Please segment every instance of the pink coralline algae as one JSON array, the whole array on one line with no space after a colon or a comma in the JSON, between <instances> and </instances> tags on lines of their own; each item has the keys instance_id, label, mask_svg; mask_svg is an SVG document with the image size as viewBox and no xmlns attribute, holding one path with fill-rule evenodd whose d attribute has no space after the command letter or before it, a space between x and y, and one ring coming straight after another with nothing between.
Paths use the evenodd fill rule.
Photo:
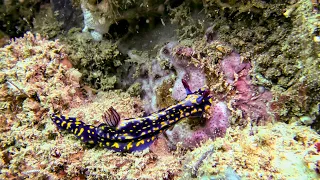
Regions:
<instances>
[{"instance_id":1,"label":"pink coralline algae","mask_svg":"<svg viewBox=\"0 0 320 180\"><path fill-rule=\"evenodd\" d=\"M200 128L193 133L192 132L192 136L186 138L183 142L185 147L195 147L209 138L214 139L217 137L222 137L225 135L226 131L230 124L228 119L230 115L230 113L225 103L224 102L220 102L215 105L216 106L211 106L210 110L209 111L210 116L206 122L204 127Z\"/></svg>"},{"instance_id":2,"label":"pink coralline algae","mask_svg":"<svg viewBox=\"0 0 320 180\"><path fill-rule=\"evenodd\" d=\"M240 59L240 55L234 52L232 52L229 56L225 57L221 63L221 68L224 73L228 83L233 83L235 79L234 74L237 74L245 68L250 68L250 64L248 63L242 63Z\"/></svg>"},{"instance_id":3,"label":"pink coralline algae","mask_svg":"<svg viewBox=\"0 0 320 180\"><path fill-rule=\"evenodd\" d=\"M226 104L223 102L218 102L215 106L211 106L210 111L209 109L209 114L211 114L202 127L198 127L197 129L193 131L183 126L177 126L171 131L167 131L167 134L170 141L174 144L178 142L182 142L183 147L192 148L196 147L201 144L200 143L205 141L209 139L209 138L214 139L217 137L222 137L225 135L226 131L230 124L228 118L229 120L230 113L228 109Z\"/></svg>"},{"instance_id":4,"label":"pink coralline algae","mask_svg":"<svg viewBox=\"0 0 320 180\"><path fill-rule=\"evenodd\" d=\"M227 57L222 61L221 66L227 80L227 82L232 83L236 91L236 95L233 98L233 106L237 109L242 110L244 118L250 117L251 122L262 124L266 122L270 122L272 120L273 116L269 109L269 103L272 99L272 94L270 91L266 90L262 87L257 87L252 84L250 79L249 72L251 67L250 63L245 63L241 62L240 57L237 53L233 52L230 56ZM237 79L234 78L236 74Z\"/></svg>"},{"instance_id":5,"label":"pink coralline algae","mask_svg":"<svg viewBox=\"0 0 320 180\"><path fill-rule=\"evenodd\" d=\"M202 142L210 138L213 139L224 136L228 127L230 126L229 117L231 116L231 112L243 112L237 117L242 119L241 122L250 123L263 124L272 120L273 116L269 109L269 103L272 99L272 93L264 88L254 86L251 81L250 74L251 66L250 62L242 62L239 54L233 51L221 60L218 66L220 71L224 74L227 84L233 88L224 94L215 96L216 102L208 112L208 117L202 126L191 127L187 122L177 124L171 131L167 131L168 138L172 145L181 142L184 148L193 148L198 146ZM177 82L181 79L187 79L191 89L196 89L206 85L206 76L202 68L197 67L190 63L190 59L197 53L192 48L186 47L179 47L175 44L168 43L163 51L167 53L166 58L167 56L177 72ZM184 88L177 83L175 83L172 93L172 97L177 100L179 100L185 96ZM231 110L227 107L226 103L231 104Z\"/></svg>"}]
</instances>

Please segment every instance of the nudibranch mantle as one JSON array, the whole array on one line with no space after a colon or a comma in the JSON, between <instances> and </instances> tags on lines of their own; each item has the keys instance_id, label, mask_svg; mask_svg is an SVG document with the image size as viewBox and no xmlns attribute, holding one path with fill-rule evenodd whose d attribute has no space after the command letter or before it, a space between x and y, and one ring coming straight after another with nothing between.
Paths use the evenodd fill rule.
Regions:
<instances>
[{"instance_id":1,"label":"nudibranch mantle","mask_svg":"<svg viewBox=\"0 0 320 180\"><path fill-rule=\"evenodd\" d=\"M61 129L66 130L74 134L84 142L91 144L98 145L117 152L130 152L143 150L150 146L161 133L171 127L182 119L191 116L202 116L204 111L210 108L213 99L209 95L209 90L200 89L192 93L188 85L185 80L181 80L186 90L187 96L185 99L176 104L144 117L126 119L120 120L120 116L111 106L103 117L107 121L98 126L88 125L81 121L77 118L64 116L56 114L52 114L51 117L52 121Z\"/></svg>"}]
</instances>

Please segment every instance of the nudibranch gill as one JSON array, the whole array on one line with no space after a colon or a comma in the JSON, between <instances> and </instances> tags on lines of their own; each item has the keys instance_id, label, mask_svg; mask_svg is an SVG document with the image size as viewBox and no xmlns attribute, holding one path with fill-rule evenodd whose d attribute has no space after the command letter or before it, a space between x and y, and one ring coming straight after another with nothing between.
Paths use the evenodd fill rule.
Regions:
<instances>
[{"instance_id":1,"label":"nudibranch gill","mask_svg":"<svg viewBox=\"0 0 320 180\"><path fill-rule=\"evenodd\" d=\"M210 108L212 100L208 90L202 88L192 93L189 86L185 80L182 81L188 97L176 104L144 117L126 119L120 120L120 116L112 107L102 116L106 123L103 123L98 126L88 125L81 121L77 118L53 114L51 116L52 121L61 129L66 130L74 134L84 142L102 147L119 152L127 152L140 151L145 149L151 145L161 133L171 127L182 119L191 116L202 116L204 111Z\"/></svg>"}]
</instances>

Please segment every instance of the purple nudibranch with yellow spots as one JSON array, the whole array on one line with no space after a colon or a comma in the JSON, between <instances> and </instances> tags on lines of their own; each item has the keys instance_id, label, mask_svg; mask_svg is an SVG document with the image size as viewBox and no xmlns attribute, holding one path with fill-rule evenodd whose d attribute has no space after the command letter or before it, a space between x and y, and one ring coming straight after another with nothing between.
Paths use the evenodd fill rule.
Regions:
<instances>
[{"instance_id":1,"label":"purple nudibranch with yellow spots","mask_svg":"<svg viewBox=\"0 0 320 180\"><path fill-rule=\"evenodd\" d=\"M191 116L202 116L204 111L210 108L212 101L209 90L205 89L200 89L192 93L186 81L182 80L185 90L186 88L187 97L183 100L176 104L144 117L125 119L120 121L120 116L112 107L103 115L103 119L107 122L103 123L98 126L88 125L76 118L53 114L51 116L52 121L60 128L68 131L74 134L84 142L91 144L98 145L117 152L130 152L143 150L150 146L161 133L171 127L182 119Z\"/></svg>"}]
</instances>

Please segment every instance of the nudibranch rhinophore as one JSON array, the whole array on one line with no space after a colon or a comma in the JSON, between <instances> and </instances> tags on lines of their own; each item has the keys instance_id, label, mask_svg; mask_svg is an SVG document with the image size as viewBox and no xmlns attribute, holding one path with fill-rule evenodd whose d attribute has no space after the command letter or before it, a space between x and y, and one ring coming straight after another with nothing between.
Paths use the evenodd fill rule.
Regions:
<instances>
[{"instance_id":1,"label":"nudibranch rhinophore","mask_svg":"<svg viewBox=\"0 0 320 180\"><path fill-rule=\"evenodd\" d=\"M106 113L102 116L106 123L103 123L98 126L88 125L81 121L77 118L53 114L51 116L52 121L61 129L66 130L74 134L84 142L102 147L119 152L130 152L143 150L150 146L160 134L184 118L191 116L202 116L204 111L210 108L212 101L209 90L207 89L200 89L192 93L189 86L185 80L182 81L188 97L176 104L144 117L126 119L120 120L120 116L111 106Z\"/></svg>"}]
</instances>

